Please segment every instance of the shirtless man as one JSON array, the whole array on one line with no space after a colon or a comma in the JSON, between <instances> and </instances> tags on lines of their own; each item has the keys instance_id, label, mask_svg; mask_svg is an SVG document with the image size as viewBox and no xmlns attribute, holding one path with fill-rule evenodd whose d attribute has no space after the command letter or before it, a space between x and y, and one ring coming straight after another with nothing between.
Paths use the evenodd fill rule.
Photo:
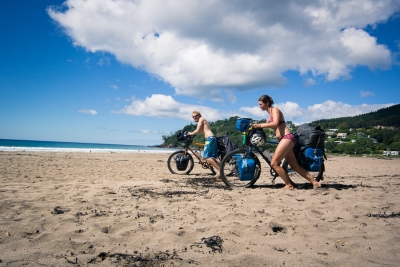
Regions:
<instances>
[{"instance_id":1,"label":"shirtless man","mask_svg":"<svg viewBox=\"0 0 400 267\"><path fill-rule=\"evenodd\" d=\"M203 134L206 140L205 142L203 158L207 160L215 169L217 171L217 175L215 177L218 182L223 181L220 179L219 170L219 164L217 160L218 155L217 142L216 138L212 132L208 123L205 118L202 117L200 112L198 111L193 111L192 114L193 120L199 124L197 124L197 128L196 130L192 132L188 132L188 135L195 135L199 133Z\"/></svg>"}]
</instances>

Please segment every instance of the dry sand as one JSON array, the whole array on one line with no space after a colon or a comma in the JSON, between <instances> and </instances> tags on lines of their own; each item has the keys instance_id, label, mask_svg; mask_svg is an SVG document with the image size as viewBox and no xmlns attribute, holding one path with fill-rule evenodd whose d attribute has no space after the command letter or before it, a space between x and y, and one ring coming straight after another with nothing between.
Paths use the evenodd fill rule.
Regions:
<instances>
[{"instance_id":1,"label":"dry sand","mask_svg":"<svg viewBox=\"0 0 400 267\"><path fill-rule=\"evenodd\" d=\"M181 176L168 173L167 164L168 154L131 153L80 153L0 152L0 266L247 266L400 266L400 159L391 159L332 157L326 162L326 171L322 189L314 190L302 180L303 187L292 191L282 190L282 181L278 177L276 185L271 185L269 172L265 164L259 181L254 188L229 188L220 183L214 183L210 172L196 165L190 175Z\"/></svg>"}]
</instances>

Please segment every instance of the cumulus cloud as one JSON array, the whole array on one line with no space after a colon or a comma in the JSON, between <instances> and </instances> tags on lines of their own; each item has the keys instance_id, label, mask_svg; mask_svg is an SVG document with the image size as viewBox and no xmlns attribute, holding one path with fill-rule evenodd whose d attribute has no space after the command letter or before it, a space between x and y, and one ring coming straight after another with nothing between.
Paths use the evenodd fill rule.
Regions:
<instances>
[{"instance_id":1,"label":"cumulus cloud","mask_svg":"<svg viewBox=\"0 0 400 267\"><path fill-rule=\"evenodd\" d=\"M316 104L303 109L298 104L293 102L279 103L275 104L283 113L286 121L291 121L296 124L318 120L322 119L326 119L355 116L368 113L394 105L396 103L384 104L380 104L368 105L364 104L357 106L352 106L345 103L328 100L320 104ZM242 107L240 110L254 119L266 119L270 116L265 111L261 111L259 107L255 106L253 107Z\"/></svg>"},{"instance_id":2,"label":"cumulus cloud","mask_svg":"<svg viewBox=\"0 0 400 267\"><path fill-rule=\"evenodd\" d=\"M98 112L94 110L90 110L82 109L78 111L81 113L82 113L94 115L98 114Z\"/></svg>"},{"instance_id":3,"label":"cumulus cloud","mask_svg":"<svg viewBox=\"0 0 400 267\"><path fill-rule=\"evenodd\" d=\"M76 46L82 47L91 52L101 51L111 53L121 62L129 64L136 68L144 70L174 87L176 94L186 95L220 101L224 99L224 90L237 90L244 91L258 88L279 87L285 84L283 73L291 69L312 78L306 80L306 85L312 85L316 78L322 77L329 81L350 78L352 69L358 66L366 66L372 69L385 69L391 66L391 53L386 46L378 44L376 38L362 30L367 26L383 22L400 10L400 0L348 0L326 1L271 1L257 0L241 1L237 0L227 1L196 0L190 1L171 0L167 1L153 0L140 1L124 0L67 0L62 8L50 6L47 11L51 18L61 26ZM232 95L227 95L228 100L235 101ZM107 64L107 58L98 64Z\"/></svg>"},{"instance_id":4,"label":"cumulus cloud","mask_svg":"<svg viewBox=\"0 0 400 267\"><path fill-rule=\"evenodd\" d=\"M223 118L226 113L206 106L196 105L191 105L183 103L178 102L171 96L159 94L154 94L150 96L143 100L139 99L134 99L130 105L126 105L123 109L111 112L117 114L124 114L138 116L144 116L175 119L175 118L184 120L188 121L192 121L191 114L194 110L200 111L208 120L213 121Z\"/></svg>"},{"instance_id":5,"label":"cumulus cloud","mask_svg":"<svg viewBox=\"0 0 400 267\"><path fill-rule=\"evenodd\" d=\"M154 94L146 99L134 99L131 104L126 106L120 110L113 111L114 114L124 114L136 116L144 116L174 119L179 119L187 121L192 121L191 114L193 110L199 110L207 120L212 121L227 119L234 116L245 117L250 117L256 120L263 119L267 119L269 116L267 112L261 110L258 106L248 107L242 107L236 111L225 111L211 108L206 106L196 105L191 105L178 102L171 96L158 94ZM303 108L298 103L292 102L278 103L274 105L282 110L286 121L291 121L296 124L318 120L334 118L354 116L368 113L394 105L396 103L369 105L365 104L357 106L352 106L345 103L328 100L328 101ZM146 129L141 132L145 133Z\"/></svg>"}]
</instances>

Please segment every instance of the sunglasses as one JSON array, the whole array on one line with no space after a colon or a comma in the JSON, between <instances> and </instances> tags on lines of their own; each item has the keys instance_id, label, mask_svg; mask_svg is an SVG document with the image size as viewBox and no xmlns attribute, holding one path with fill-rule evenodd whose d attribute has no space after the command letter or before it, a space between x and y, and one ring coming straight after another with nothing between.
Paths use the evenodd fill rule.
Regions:
<instances>
[{"instance_id":1,"label":"sunglasses","mask_svg":"<svg viewBox=\"0 0 400 267\"><path fill-rule=\"evenodd\" d=\"M199 116L200 115L194 115L196 116L192 116L192 118L195 118Z\"/></svg>"}]
</instances>

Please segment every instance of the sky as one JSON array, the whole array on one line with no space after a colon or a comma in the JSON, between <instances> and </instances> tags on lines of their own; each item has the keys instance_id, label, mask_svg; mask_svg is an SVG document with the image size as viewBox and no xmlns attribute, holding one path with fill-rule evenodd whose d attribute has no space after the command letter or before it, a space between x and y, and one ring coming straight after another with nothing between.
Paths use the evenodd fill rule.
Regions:
<instances>
[{"instance_id":1,"label":"sky","mask_svg":"<svg viewBox=\"0 0 400 267\"><path fill-rule=\"evenodd\" d=\"M286 120L298 124L316 120L360 115L400 103L400 0L288 0L284 1L262 0L145 0L43 0L37 1L15 0L0 0L0 139L14 139L139 145L161 145L163 135L170 135L192 122L192 110L199 110L209 122L237 116L256 119L268 119L268 113L259 109L258 98L265 94L272 96L276 107L281 109Z\"/></svg>"}]
</instances>

